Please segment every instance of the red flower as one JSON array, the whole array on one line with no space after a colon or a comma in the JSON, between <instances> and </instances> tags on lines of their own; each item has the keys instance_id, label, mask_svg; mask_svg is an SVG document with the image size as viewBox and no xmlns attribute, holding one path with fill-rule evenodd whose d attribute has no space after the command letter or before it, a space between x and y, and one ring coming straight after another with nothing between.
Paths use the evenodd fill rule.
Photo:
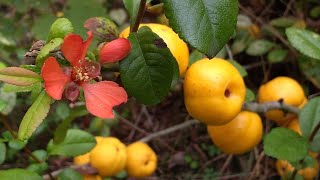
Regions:
<instances>
[{"instance_id":1,"label":"red flower","mask_svg":"<svg viewBox=\"0 0 320 180\"><path fill-rule=\"evenodd\" d=\"M127 94L125 90L117 84L111 81L102 81L93 83L89 83L100 75L100 64L89 60L86 56L86 53L89 47L93 37L92 32L88 31L88 38L85 42L79 35L74 34L70 34L65 37L62 45L61 50L65 57L73 67L61 68L54 57L47 58L42 68L41 73L44 80L44 84L47 94L56 100L61 100L63 92L64 92L67 99L74 101L78 98L80 92L79 87L82 87L87 108L90 113L98 117L105 118L114 118L112 108L127 101ZM99 60L102 62L115 62L120 60L128 54L130 50L130 44L128 40L118 39L106 44L100 51L100 53L105 55ZM115 48L107 44L116 44ZM122 47L124 51L120 51ZM109 54L106 56L106 52Z\"/></svg>"}]
</instances>

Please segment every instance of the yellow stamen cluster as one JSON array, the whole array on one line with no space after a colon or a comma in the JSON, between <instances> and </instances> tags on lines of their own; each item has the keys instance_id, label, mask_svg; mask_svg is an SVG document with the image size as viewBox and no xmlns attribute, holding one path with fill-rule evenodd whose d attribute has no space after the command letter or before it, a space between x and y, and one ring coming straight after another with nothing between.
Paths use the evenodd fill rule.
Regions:
<instances>
[{"instance_id":1,"label":"yellow stamen cluster","mask_svg":"<svg viewBox=\"0 0 320 180\"><path fill-rule=\"evenodd\" d=\"M82 68L77 68L76 66L75 71L75 77L76 79L74 80L79 81L90 81L91 79L88 75L88 73L84 72Z\"/></svg>"}]
</instances>

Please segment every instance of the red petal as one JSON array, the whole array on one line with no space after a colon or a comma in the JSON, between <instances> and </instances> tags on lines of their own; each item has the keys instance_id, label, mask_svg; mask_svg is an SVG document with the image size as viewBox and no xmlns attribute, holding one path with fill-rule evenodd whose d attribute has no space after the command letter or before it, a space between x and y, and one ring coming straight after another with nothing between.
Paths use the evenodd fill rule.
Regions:
<instances>
[{"instance_id":1,"label":"red petal","mask_svg":"<svg viewBox=\"0 0 320 180\"><path fill-rule=\"evenodd\" d=\"M67 34L69 35L65 36L64 41L61 47L61 50L63 54L70 63L74 66L80 66L80 64L84 59L86 55L86 53L89 47L93 37L91 30L87 32L88 36L88 39L85 41L84 42L80 35L74 34Z\"/></svg>"},{"instance_id":2,"label":"red petal","mask_svg":"<svg viewBox=\"0 0 320 180\"><path fill-rule=\"evenodd\" d=\"M125 90L117 84L111 81L103 81L95 83L92 84L88 83L84 83L81 85L84 91L85 98L87 110L92 114L98 117L103 118L114 118L114 115L112 109L113 107L118 105L127 101L127 94Z\"/></svg>"},{"instance_id":3,"label":"red petal","mask_svg":"<svg viewBox=\"0 0 320 180\"><path fill-rule=\"evenodd\" d=\"M43 76L45 89L48 95L52 97L52 98L56 100L60 100L62 96L65 85L70 81L71 81L70 77L64 74L58 63L55 58L51 57L47 58L41 70L41 76Z\"/></svg>"},{"instance_id":4,"label":"red petal","mask_svg":"<svg viewBox=\"0 0 320 180\"><path fill-rule=\"evenodd\" d=\"M119 38L117 39L105 44L100 50L99 55L100 61L101 63L112 62L116 62L124 58L129 54L131 47L130 41L124 38Z\"/></svg>"}]
</instances>

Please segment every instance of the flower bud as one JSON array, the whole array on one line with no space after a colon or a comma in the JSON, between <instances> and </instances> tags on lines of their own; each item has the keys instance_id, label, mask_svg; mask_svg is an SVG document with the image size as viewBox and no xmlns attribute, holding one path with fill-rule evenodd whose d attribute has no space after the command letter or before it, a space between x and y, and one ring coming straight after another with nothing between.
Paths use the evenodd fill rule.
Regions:
<instances>
[{"instance_id":1,"label":"flower bud","mask_svg":"<svg viewBox=\"0 0 320 180\"><path fill-rule=\"evenodd\" d=\"M119 38L117 39L103 45L104 46L100 49L99 54L100 61L101 63L105 63L110 62L110 63L119 61L120 60L126 57L129 53L131 48L131 44L130 43L127 39L123 38Z\"/></svg>"}]
</instances>

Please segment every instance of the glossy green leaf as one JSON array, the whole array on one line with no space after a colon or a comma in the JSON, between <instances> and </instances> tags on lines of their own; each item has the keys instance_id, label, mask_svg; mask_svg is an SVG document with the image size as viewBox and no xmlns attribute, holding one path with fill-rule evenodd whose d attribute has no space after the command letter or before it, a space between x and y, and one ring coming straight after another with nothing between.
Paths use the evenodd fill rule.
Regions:
<instances>
[{"instance_id":1,"label":"glossy green leaf","mask_svg":"<svg viewBox=\"0 0 320 180\"><path fill-rule=\"evenodd\" d=\"M247 88L246 87L246 91L245 100L246 102L250 102L255 100L255 95L253 91L251 89Z\"/></svg>"},{"instance_id":2,"label":"glossy green leaf","mask_svg":"<svg viewBox=\"0 0 320 180\"><path fill-rule=\"evenodd\" d=\"M135 22L137 18L138 13L141 0L123 0L123 2L129 14L130 18L130 28L132 28L133 27Z\"/></svg>"},{"instance_id":3,"label":"glossy green leaf","mask_svg":"<svg viewBox=\"0 0 320 180\"><path fill-rule=\"evenodd\" d=\"M21 86L28 86L32 85L37 82L41 81L41 76L39 75L38 74L26 69L17 67L9 67L1 69L0 70L0 81L6 82L7 83L16 85Z\"/></svg>"},{"instance_id":4,"label":"glossy green leaf","mask_svg":"<svg viewBox=\"0 0 320 180\"><path fill-rule=\"evenodd\" d=\"M63 170L59 175L57 179L58 180L82 180L84 179L82 175L78 172L70 168L67 168Z\"/></svg>"},{"instance_id":5,"label":"glossy green leaf","mask_svg":"<svg viewBox=\"0 0 320 180\"><path fill-rule=\"evenodd\" d=\"M12 139L14 140L10 140L8 144L9 147L16 150L20 150L24 148L26 144L26 142L21 141L18 139Z\"/></svg>"},{"instance_id":6,"label":"glossy green leaf","mask_svg":"<svg viewBox=\"0 0 320 180\"><path fill-rule=\"evenodd\" d=\"M193 51L192 52L189 57L189 66L190 66L197 61L202 59L207 57L202 53L196 50L195 50Z\"/></svg>"},{"instance_id":7,"label":"glossy green leaf","mask_svg":"<svg viewBox=\"0 0 320 180\"><path fill-rule=\"evenodd\" d=\"M66 35L73 32L74 30L72 23L66 18L58 18L51 26L48 37L48 41L49 43L52 39L59 38L63 39Z\"/></svg>"},{"instance_id":8,"label":"glossy green leaf","mask_svg":"<svg viewBox=\"0 0 320 180\"><path fill-rule=\"evenodd\" d=\"M47 57L49 57L50 53L51 52L55 50L63 43L63 39L59 38L54 38L56 39L53 39L44 46L40 51L37 57L36 58L36 64L38 67L42 67Z\"/></svg>"},{"instance_id":9,"label":"glossy green leaf","mask_svg":"<svg viewBox=\"0 0 320 180\"><path fill-rule=\"evenodd\" d=\"M300 56L298 59L298 61L299 67L301 71L307 78L310 81L318 88L320 88L320 61L311 58L306 56Z\"/></svg>"},{"instance_id":10,"label":"glossy green leaf","mask_svg":"<svg viewBox=\"0 0 320 180\"><path fill-rule=\"evenodd\" d=\"M4 84L3 89L3 91L7 93L14 92L30 92L32 90L33 86L34 85L28 86L18 86L10 84Z\"/></svg>"},{"instance_id":11,"label":"glossy green leaf","mask_svg":"<svg viewBox=\"0 0 320 180\"><path fill-rule=\"evenodd\" d=\"M3 180L43 180L37 173L23 169L21 169L15 168L17 169L1 170L0 171L0 179Z\"/></svg>"},{"instance_id":12,"label":"glossy green leaf","mask_svg":"<svg viewBox=\"0 0 320 180\"><path fill-rule=\"evenodd\" d=\"M320 60L320 35L310 31L296 28L291 27L293 28L287 28L286 30L286 34L291 45L301 52L303 54L307 56L315 59Z\"/></svg>"},{"instance_id":13,"label":"glossy green leaf","mask_svg":"<svg viewBox=\"0 0 320 180\"><path fill-rule=\"evenodd\" d=\"M44 120L48 113L50 108L51 97L47 95L45 91L43 90L39 95L32 105L28 110L22 120L19 129L18 134L18 138L23 141L28 139L42 122Z\"/></svg>"},{"instance_id":14,"label":"glossy green leaf","mask_svg":"<svg viewBox=\"0 0 320 180\"><path fill-rule=\"evenodd\" d=\"M48 157L48 154L45 150L39 149L40 150L36 150L31 153L35 156L35 157L41 161L46 161ZM30 163L37 163L35 160L30 157L28 158L30 159L28 159Z\"/></svg>"},{"instance_id":15,"label":"glossy green leaf","mask_svg":"<svg viewBox=\"0 0 320 180\"><path fill-rule=\"evenodd\" d=\"M288 50L280 49L277 49L270 51L268 54L267 58L270 63L275 63L282 62L286 58L288 54Z\"/></svg>"},{"instance_id":16,"label":"glossy green leaf","mask_svg":"<svg viewBox=\"0 0 320 180\"><path fill-rule=\"evenodd\" d=\"M246 50L246 52L248 55L255 56L259 56L263 55L269 51L271 50L271 49L274 45L275 44L271 42L266 40L256 40L254 41L250 44Z\"/></svg>"},{"instance_id":17,"label":"glossy green leaf","mask_svg":"<svg viewBox=\"0 0 320 180\"><path fill-rule=\"evenodd\" d=\"M77 156L85 153L89 151L96 145L96 141L93 135L90 134L84 131L77 129L69 129L67 132L66 136L62 142L58 144L54 144L52 139L49 143L47 149L49 154L52 155L74 156Z\"/></svg>"},{"instance_id":18,"label":"glossy green leaf","mask_svg":"<svg viewBox=\"0 0 320 180\"><path fill-rule=\"evenodd\" d=\"M307 139L309 139L312 133L315 128L320 122L320 97L316 97L316 98L311 99L304 107L301 111L299 117L299 122L300 126L303 136ZM320 131L317 131L317 132L314 137L312 142L310 144L310 150L316 152L320 151Z\"/></svg>"},{"instance_id":19,"label":"glossy green leaf","mask_svg":"<svg viewBox=\"0 0 320 180\"><path fill-rule=\"evenodd\" d=\"M279 159L286 160L291 162L295 162L300 160L307 156L308 148L308 146L307 139L301 136L297 133L289 129L285 128L273 128L270 133L265 136L263 140L264 148L266 155Z\"/></svg>"},{"instance_id":20,"label":"glossy green leaf","mask_svg":"<svg viewBox=\"0 0 320 180\"><path fill-rule=\"evenodd\" d=\"M69 126L70 128L71 123L75 118L89 114L88 113L87 108L83 106L79 106L71 110L71 111L67 117L60 123L56 130L54 134L53 143L57 144L61 143L64 139L67 133Z\"/></svg>"},{"instance_id":21,"label":"glossy green leaf","mask_svg":"<svg viewBox=\"0 0 320 180\"><path fill-rule=\"evenodd\" d=\"M243 67L243 66L236 61L234 60L229 60L229 61L238 71L242 77L246 77L248 75L247 72Z\"/></svg>"},{"instance_id":22,"label":"glossy green leaf","mask_svg":"<svg viewBox=\"0 0 320 180\"><path fill-rule=\"evenodd\" d=\"M6 157L6 145L4 143L0 142L0 165L5 161Z\"/></svg>"},{"instance_id":23,"label":"glossy green leaf","mask_svg":"<svg viewBox=\"0 0 320 180\"><path fill-rule=\"evenodd\" d=\"M238 1L236 0L174 0L164 0L164 8L166 16L169 20L170 25L176 33L187 42L194 47L200 51L205 53L209 57L214 57L224 46L228 41L233 34L235 30L237 20L238 10Z\"/></svg>"},{"instance_id":24,"label":"glossy green leaf","mask_svg":"<svg viewBox=\"0 0 320 180\"><path fill-rule=\"evenodd\" d=\"M131 33L128 39L130 40L131 44L131 51L129 55L124 59L120 63L120 67L121 79L123 84L125 88L128 93L136 98L141 103L149 105L158 103L165 98L170 88L172 81L174 73L174 64L173 64L175 60L170 51L166 46L166 45L160 37L152 32L149 27L143 27L139 29L138 33Z\"/></svg>"},{"instance_id":25,"label":"glossy green leaf","mask_svg":"<svg viewBox=\"0 0 320 180\"><path fill-rule=\"evenodd\" d=\"M49 163L44 162L42 163L37 163L31 164L25 169L33 172L34 172L38 174L42 174L47 171L49 167L48 164Z\"/></svg>"},{"instance_id":26,"label":"glossy green leaf","mask_svg":"<svg viewBox=\"0 0 320 180\"><path fill-rule=\"evenodd\" d=\"M38 74L42 73L41 72L41 68L35 65L30 65L26 64L28 65L20 65L20 67L34 72Z\"/></svg>"}]
</instances>

